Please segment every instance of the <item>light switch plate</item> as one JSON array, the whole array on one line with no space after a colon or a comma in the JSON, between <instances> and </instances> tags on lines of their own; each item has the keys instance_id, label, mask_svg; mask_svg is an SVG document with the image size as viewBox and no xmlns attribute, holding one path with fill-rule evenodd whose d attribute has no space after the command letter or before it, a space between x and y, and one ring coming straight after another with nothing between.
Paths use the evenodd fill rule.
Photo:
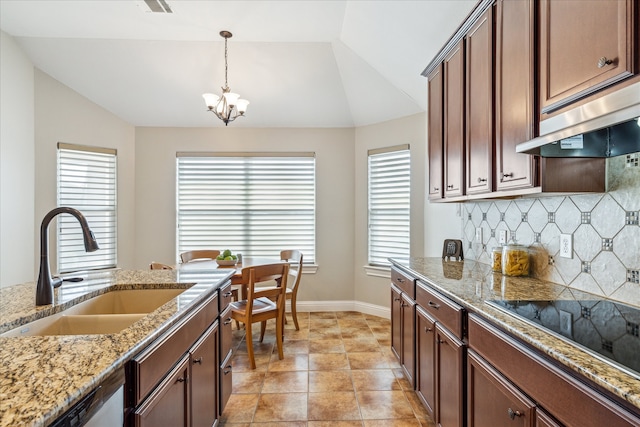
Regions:
<instances>
[{"instance_id":1,"label":"light switch plate","mask_svg":"<svg viewBox=\"0 0 640 427\"><path fill-rule=\"evenodd\" d=\"M475 239L476 243L483 243L483 232L482 228L478 227L480 228L476 228Z\"/></svg>"},{"instance_id":2,"label":"light switch plate","mask_svg":"<svg viewBox=\"0 0 640 427\"><path fill-rule=\"evenodd\" d=\"M573 258L573 247L572 234L561 234L560 237L560 254L559 252L560 257L569 258Z\"/></svg>"},{"instance_id":3,"label":"light switch plate","mask_svg":"<svg viewBox=\"0 0 640 427\"><path fill-rule=\"evenodd\" d=\"M499 233L499 242L502 246L503 245L507 243L507 230L500 230Z\"/></svg>"}]
</instances>

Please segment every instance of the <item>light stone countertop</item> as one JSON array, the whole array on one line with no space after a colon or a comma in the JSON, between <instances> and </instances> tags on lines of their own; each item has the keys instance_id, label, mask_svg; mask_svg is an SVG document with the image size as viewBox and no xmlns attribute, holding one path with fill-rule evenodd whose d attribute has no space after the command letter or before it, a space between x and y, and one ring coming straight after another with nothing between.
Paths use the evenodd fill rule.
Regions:
<instances>
[{"instance_id":1,"label":"light stone countertop","mask_svg":"<svg viewBox=\"0 0 640 427\"><path fill-rule=\"evenodd\" d=\"M0 337L0 426L47 426L103 381L122 368L124 364L177 322L194 307L213 293L232 276L233 270L220 270L180 272L174 270L156 270L92 272L72 274L84 278L82 282L64 282L61 288L55 290L55 301L53 305L35 307L35 283L26 283L0 289L0 334L32 321L61 311L87 299L113 290L163 288L184 288L186 291L119 333L95 335Z\"/></svg>"},{"instance_id":2,"label":"light stone countertop","mask_svg":"<svg viewBox=\"0 0 640 427\"><path fill-rule=\"evenodd\" d=\"M541 301L562 300L601 300L605 298L564 286L532 278L507 277L499 273L493 273L489 265L473 261L446 261L439 258L411 258L408 263L391 260L393 264L430 285L471 312L475 312L574 371L578 372L591 380L596 384L625 400L640 410L640 379L588 353L567 339L563 339L488 304L486 300L537 300Z\"/></svg>"}]
</instances>

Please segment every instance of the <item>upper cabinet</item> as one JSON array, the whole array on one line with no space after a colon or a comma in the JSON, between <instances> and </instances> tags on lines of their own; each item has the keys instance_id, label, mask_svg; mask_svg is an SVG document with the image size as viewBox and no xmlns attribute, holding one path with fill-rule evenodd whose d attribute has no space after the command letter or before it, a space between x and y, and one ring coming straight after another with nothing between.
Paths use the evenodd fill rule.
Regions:
<instances>
[{"instance_id":1,"label":"upper cabinet","mask_svg":"<svg viewBox=\"0 0 640 427\"><path fill-rule=\"evenodd\" d=\"M543 114L559 109L581 98L632 75L634 71L634 43L638 49L634 25L634 0L606 0L585 2L581 0L540 0L539 6L540 12L540 107Z\"/></svg>"},{"instance_id":2,"label":"upper cabinet","mask_svg":"<svg viewBox=\"0 0 640 427\"><path fill-rule=\"evenodd\" d=\"M500 191L534 187L536 183L537 160L534 156L516 153L516 145L536 137L538 112L535 106L535 6L533 1L498 0L497 4L496 23L496 42L495 91L496 113L495 112L496 146L496 190Z\"/></svg>"},{"instance_id":3,"label":"upper cabinet","mask_svg":"<svg viewBox=\"0 0 640 427\"><path fill-rule=\"evenodd\" d=\"M494 134L493 113L493 54L494 50L493 41L493 9L489 7L470 29L465 37L466 47L466 136L465 164L466 169L466 195L491 192L493 185Z\"/></svg>"},{"instance_id":4,"label":"upper cabinet","mask_svg":"<svg viewBox=\"0 0 640 427\"><path fill-rule=\"evenodd\" d=\"M443 198L443 129L443 78L442 67L440 64L428 77L428 133L429 137L428 146L429 168L429 187L428 196L430 200Z\"/></svg>"},{"instance_id":5,"label":"upper cabinet","mask_svg":"<svg viewBox=\"0 0 640 427\"><path fill-rule=\"evenodd\" d=\"M444 60L444 112L445 116L444 123L444 180L445 186L444 193L445 197L463 196L464 192L463 188L464 182L464 159L465 125L464 115L465 95L464 40L461 40Z\"/></svg>"}]
</instances>

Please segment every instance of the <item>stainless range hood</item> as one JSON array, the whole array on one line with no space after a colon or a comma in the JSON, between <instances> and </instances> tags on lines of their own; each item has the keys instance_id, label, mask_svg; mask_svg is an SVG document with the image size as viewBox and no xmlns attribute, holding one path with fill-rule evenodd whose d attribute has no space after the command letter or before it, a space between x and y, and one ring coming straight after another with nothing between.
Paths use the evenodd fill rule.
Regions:
<instances>
[{"instance_id":1,"label":"stainless range hood","mask_svg":"<svg viewBox=\"0 0 640 427\"><path fill-rule=\"evenodd\" d=\"M520 153L534 154L544 157L611 157L640 151L640 83L635 83L626 87L563 113L540 122L540 136L532 140L516 145L516 151Z\"/></svg>"}]
</instances>

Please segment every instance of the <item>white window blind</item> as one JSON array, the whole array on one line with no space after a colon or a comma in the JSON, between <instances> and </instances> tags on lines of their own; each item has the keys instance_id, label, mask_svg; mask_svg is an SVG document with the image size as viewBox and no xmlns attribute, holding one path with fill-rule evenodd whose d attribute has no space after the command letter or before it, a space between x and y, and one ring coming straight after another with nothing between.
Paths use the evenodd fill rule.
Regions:
<instances>
[{"instance_id":1,"label":"white window blind","mask_svg":"<svg viewBox=\"0 0 640 427\"><path fill-rule=\"evenodd\" d=\"M78 209L85 217L101 249L94 252L85 252L80 225L74 216L63 214L57 216L57 251L58 269L59 273L81 270L89 270L115 267L117 263L116 242L117 213L116 202L117 150L80 146L58 143L58 177L57 182L58 206L68 206Z\"/></svg>"},{"instance_id":2,"label":"white window blind","mask_svg":"<svg viewBox=\"0 0 640 427\"><path fill-rule=\"evenodd\" d=\"M368 155L368 265L383 266L391 265L386 258L390 257L402 261L408 261L410 250L410 152L408 144L384 149L370 150Z\"/></svg>"},{"instance_id":3,"label":"white window blind","mask_svg":"<svg viewBox=\"0 0 640 427\"><path fill-rule=\"evenodd\" d=\"M313 153L241 153L207 154L177 153L177 255L184 251L198 249L229 249L233 252L255 257L279 257L279 252L284 249L298 249L304 254L305 262L313 263L315 259L315 157Z\"/></svg>"}]
</instances>

